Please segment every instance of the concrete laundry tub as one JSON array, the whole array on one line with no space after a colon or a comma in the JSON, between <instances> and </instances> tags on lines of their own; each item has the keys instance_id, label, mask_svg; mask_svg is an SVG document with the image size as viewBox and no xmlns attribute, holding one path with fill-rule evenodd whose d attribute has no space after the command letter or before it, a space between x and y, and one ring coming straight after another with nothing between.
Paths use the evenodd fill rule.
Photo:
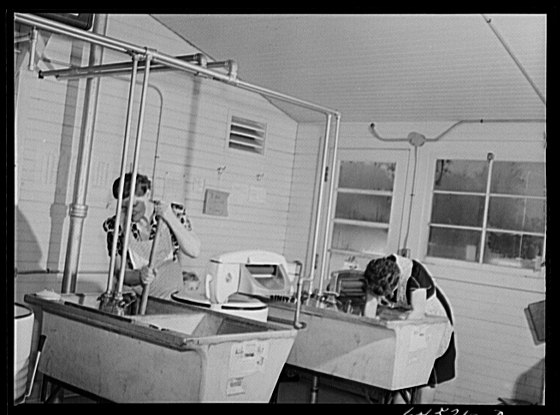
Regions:
<instances>
[{"instance_id":1,"label":"concrete laundry tub","mask_svg":"<svg viewBox=\"0 0 560 415\"><path fill-rule=\"evenodd\" d=\"M427 315L423 318L410 320L397 318L389 320L378 318L368 318L331 309L302 305L299 320L305 324L305 330L300 330L287 360L287 364L321 374L330 375L387 390L393 391L420 386L426 384L435 360L437 349L443 337L447 322L446 318ZM270 302L268 321L288 323L293 320L296 304L281 302Z\"/></svg>"},{"instance_id":2,"label":"concrete laundry tub","mask_svg":"<svg viewBox=\"0 0 560 415\"><path fill-rule=\"evenodd\" d=\"M24 300L34 309L39 330L46 338L39 369L48 379L69 385L105 400L123 402L268 402L296 337L297 329L271 322L263 323L150 297L145 315L119 316L100 311L97 306L97 294L62 294L58 300L49 300L30 293Z\"/></svg>"}]
</instances>

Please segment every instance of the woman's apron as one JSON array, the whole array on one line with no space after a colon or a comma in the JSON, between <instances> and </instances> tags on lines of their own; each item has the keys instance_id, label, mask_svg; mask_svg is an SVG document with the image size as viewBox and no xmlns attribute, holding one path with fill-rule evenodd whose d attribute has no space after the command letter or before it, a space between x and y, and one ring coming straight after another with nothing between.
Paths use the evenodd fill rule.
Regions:
<instances>
[{"instance_id":1,"label":"woman's apron","mask_svg":"<svg viewBox=\"0 0 560 415\"><path fill-rule=\"evenodd\" d=\"M165 222L162 222L158 231L160 234L157 239L156 250L154 255L153 266L156 274L154 279L150 285L149 292L150 296L169 299L172 293L183 288L182 271L179 261L173 261L173 245L169 228ZM149 260L153 245L153 239L137 240L131 233L129 241L128 253L132 262L134 269L139 269L143 266L149 266ZM137 294L141 295L143 289L143 284L132 288Z\"/></svg>"}]
</instances>

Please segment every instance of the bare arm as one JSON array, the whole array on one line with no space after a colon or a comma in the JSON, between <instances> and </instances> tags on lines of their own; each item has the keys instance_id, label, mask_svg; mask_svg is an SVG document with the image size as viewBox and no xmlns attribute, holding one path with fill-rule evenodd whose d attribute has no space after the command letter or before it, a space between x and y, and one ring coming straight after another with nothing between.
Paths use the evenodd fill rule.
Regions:
<instances>
[{"instance_id":1,"label":"bare arm","mask_svg":"<svg viewBox=\"0 0 560 415\"><path fill-rule=\"evenodd\" d=\"M197 257L200 253L201 243L199 238L195 231L186 227L178 218L171 207L168 203L160 203L157 209L160 216L167 224L177 240L180 248L183 253L193 258Z\"/></svg>"},{"instance_id":2,"label":"bare arm","mask_svg":"<svg viewBox=\"0 0 560 415\"><path fill-rule=\"evenodd\" d=\"M141 267L143 268L135 269L125 269L124 278L123 282L125 285L132 286L143 284L151 283L156 275L156 271L146 266ZM119 254L115 258L115 282L118 281L120 270L121 262L121 258Z\"/></svg>"}]
</instances>

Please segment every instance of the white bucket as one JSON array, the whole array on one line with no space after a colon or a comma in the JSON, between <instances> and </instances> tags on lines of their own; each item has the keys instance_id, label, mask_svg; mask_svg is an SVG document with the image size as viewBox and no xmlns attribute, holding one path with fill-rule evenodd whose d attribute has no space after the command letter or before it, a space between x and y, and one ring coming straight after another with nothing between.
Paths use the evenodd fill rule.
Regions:
<instances>
[{"instance_id":1,"label":"white bucket","mask_svg":"<svg viewBox=\"0 0 560 415\"><path fill-rule=\"evenodd\" d=\"M18 400L25 394L26 390L29 363L34 320L32 310L26 306L16 303L14 310L14 400Z\"/></svg>"}]
</instances>

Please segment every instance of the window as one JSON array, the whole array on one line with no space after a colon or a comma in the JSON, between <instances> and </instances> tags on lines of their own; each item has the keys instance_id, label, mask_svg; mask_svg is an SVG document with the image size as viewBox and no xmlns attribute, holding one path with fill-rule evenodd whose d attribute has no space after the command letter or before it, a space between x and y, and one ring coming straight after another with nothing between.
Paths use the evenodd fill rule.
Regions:
<instances>
[{"instance_id":1,"label":"window","mask_svg":"<svg viewBox=\"0 0 560 415\"><path fill-rule=\"evenodd\" d=\"M488 161L437 159L435 165L435 172L427 254L428 256L461 260L470 262L536 269L541 265L545 246L546 210L545 166L542 162L496 161L489 157Z\"/></svg>"},{"instance_id":2,"label":"window","mask_svg":"<svg viewBox=\"0 0 560 415\"><path fill-rule=\"evenodd\" d=\"M228 141L228 147L235 149L258 154L263 154L266 134L266 124L235 116L231 116Z\"/></svg>"},{"instance_id":3,"label":"window","mask_svg":"<svg viewBox=\"0 0 560 415\"><path fill-rule=\"evenodd\" d=\"M340 167L340 172L335 211L335 217L333 221L333 235L332 246L333 250L365 252L383 252L385 248L389 226L395 169L395 163L350 161L342 161Z\"/></svg>"},{"instance_id":4,"label":"window","mask_svg":"<svg viewBox=\"0 0 560 415\"><path fill-rule=\"evenodd\" d=\"M330 240L331 270L342 269L347 259L354 258L359 262L359 258L370 259L376 255L380 256L396 250L402 209L406 163L408 152L397 150L356 151L346 150L341 153L336 180L337 185L335 189Z\"/></svg>"}]
</instances>

